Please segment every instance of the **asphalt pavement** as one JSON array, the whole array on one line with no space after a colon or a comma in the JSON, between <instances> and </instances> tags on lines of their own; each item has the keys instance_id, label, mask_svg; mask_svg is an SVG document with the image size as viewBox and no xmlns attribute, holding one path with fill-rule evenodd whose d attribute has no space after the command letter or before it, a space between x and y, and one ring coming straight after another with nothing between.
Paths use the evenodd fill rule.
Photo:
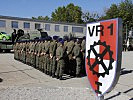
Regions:
<instances>
[{"instance_id":1,"label":"asphalt pavement","mask_svg":"<svg viewBox=\"0 0 133 100\"><path fill-rule=\"evenodd\" d=\"M0 53L0 100L95 100L96 98L89 85L89 83L87 77L76 78L65 75L65 80L58 80L47 75L37 70L32 67L15 60L14 61L14 57L13 53ZM129 52L123 52L122 59L122 65L121 74L118 82L115 88L109 93L104 96L105 100L133 100L133 52L131 51Z\"/></svg>"}]
</instances>

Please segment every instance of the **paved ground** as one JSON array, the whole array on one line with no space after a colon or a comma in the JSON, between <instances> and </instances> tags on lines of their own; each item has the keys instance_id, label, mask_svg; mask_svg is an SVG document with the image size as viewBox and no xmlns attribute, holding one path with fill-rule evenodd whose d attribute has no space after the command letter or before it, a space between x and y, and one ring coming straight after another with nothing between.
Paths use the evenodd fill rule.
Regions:
<instances>
[{"instance_id":1,"label":"paved ground","mask_svg":"<svg viewBox=\"0 0 133 100\"><path fill-rule=\"evenodd\" d=\"M9 54L2 53L4 54L0 54L0 82L0 100L82 100L95 100L95 99L94 95L89 86L88 83L87 77L77 78L70 78L66 76L66 80L61 80L54 79L29 66L26 65L13 59L13 54ZM133 52L125 52L123 53L122 64L122 74L119 79L118 83L113 91L105 96L105 100L133 100Z\"/></svg>"}]
</instances>

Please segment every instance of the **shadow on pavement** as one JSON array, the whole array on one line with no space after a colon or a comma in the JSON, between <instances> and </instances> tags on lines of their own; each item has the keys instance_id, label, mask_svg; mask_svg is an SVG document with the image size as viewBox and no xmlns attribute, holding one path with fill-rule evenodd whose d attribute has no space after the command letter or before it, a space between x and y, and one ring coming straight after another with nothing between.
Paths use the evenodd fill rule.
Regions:
<instances>
[{"instance_id":1,"label":"shadow on pavement","mask_svg":"<svg viewBox=\"0 0 133 100\"><path fill-rule=\"evenodd\" d=\"M121 93L121 92L118 92L117 94L105 99L106 100L108 100L120 95L121 95ZM132 91L133 89L132 87L131 89L127 90L124 92L122 92L123 93L127 93ZM133 100L133 98L132 98L128 100Z\"/></svg>"},{"instance_id":2,"label":"shadow on pavement","mask_svg":"<svg viewBox=\"0 0 133 100\"><path fill-rule=\"evenodd\" d=\"M120 75L123 75L128 74L133 72L133 70L127 70L124 68L122 68L121 71Z\"/></svg>"},{"instance_id":3,"label":"shadow on pavement","mask_svg":"<svg viewBox=\"0 0 133 100\"><path fill-rule=\"evenodd\" d=\"M122 93L127 93L133 90L133 88L130 89Z\"/></svg>"},{"instance_id":4,"label":"shadow on pavement","mask_svg":"<svg viewBox=\"0 0 133 100\"><path fill-rule=\"evenodd\" d=\"M120 95L121 93L122 92L118 92L117 94L105 99L106 100L110 100L115 97Z\"/></svg>"},{"instance_id":5,"label":"shadow on pavement","mask_svg":"<svg viewBox=\"0 0 133 100\"><path fill-rule=\"evenodd\" d=\"M0 82L3 82L3 79L0 78Z\"/></svg>"},{"instance_id":6,"label":"shadow on pavement","mask_svg":"<svg viewBox=\"0 0 133 100\"><path fill-rule=\"evenodd\" d=\"M62 81L63 80L65 80L75 78L81 78L87 76L85 75L81 75L78 77L73 76L66 74L64 74L63 77Z\"/></svg>"}]
</instances>

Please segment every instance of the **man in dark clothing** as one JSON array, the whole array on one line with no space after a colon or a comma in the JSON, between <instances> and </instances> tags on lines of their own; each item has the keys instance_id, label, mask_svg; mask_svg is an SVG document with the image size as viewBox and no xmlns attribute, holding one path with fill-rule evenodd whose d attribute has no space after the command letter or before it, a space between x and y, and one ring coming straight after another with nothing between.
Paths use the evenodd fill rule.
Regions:
<instances>
[{"instance_id":1,"label":"man in dark clothing","mask_svg":"<svg viewBox=\"0 0 133 100\"><path fill-rule=\"evenodd\" d=\"M14 42L16 38L16 29L14 29L14 33L13 31L11 38L12 36L12 41L14 44Z\"/></svg>"}]
</instances>

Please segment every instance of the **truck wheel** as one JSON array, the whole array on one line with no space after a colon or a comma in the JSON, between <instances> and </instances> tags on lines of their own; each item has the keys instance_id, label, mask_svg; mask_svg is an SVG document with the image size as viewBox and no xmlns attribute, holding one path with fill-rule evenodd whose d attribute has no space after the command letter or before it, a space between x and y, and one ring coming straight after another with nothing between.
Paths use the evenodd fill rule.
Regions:
<instances>
[{"instance_id":1,"label":"truck wheel","mask_svg":"<svg viewBox=\"0 0 133 100\"><path fill-rule=\"evenodd\" d=\"M0 53L4 51L0 49Z\"/></svg>"},{"instance_id":2,"label":"truck wheel","mask_svg":"<svg viewBox=\"0 0 133 100\"><path fill-rule=\"evenodd\" d=\"M6 37L3 37L2 40L5 41L6 41Z\"/></svg>"}]
</instances>

